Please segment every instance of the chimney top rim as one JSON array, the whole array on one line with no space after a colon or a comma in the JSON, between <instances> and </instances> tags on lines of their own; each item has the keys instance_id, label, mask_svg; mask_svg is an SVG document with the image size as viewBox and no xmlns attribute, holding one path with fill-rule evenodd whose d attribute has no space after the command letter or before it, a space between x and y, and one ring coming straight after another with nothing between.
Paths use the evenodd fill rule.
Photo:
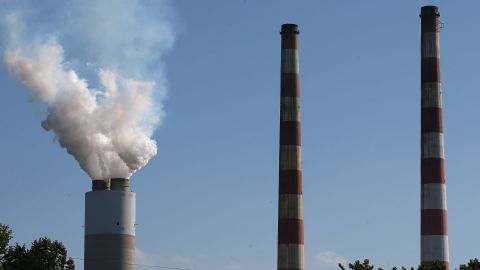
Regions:
<instances>
[{"instance_id":1,"label":"chimney top rim","mask_svg":"<svg viewBox=\"0 0 480 270\"><path fill-rule=\"evenodd\" d=\"M104 191L109 189L110 188L110 184L109 180L97 179L93 179L92 182L92 191Z\"/></svg>"},{"instance_id":2,"label":"chimney top rim","mask_svg":"<svg viewBox=\"0 0 480 270\"><path fill-rule=\"evenodd\" d=\"M285 23L287 24L282 24L281 29L281 30L280 34L284 34L289 33L299 34L299 28L297 24L289 23Z\"/></svg>"},{"instance_id":3,"label":"chimney top rim","mask_svg":"<svg viewBox=\"0 0 480 270\"><path fill-rule=\"evenodd\" d=\"M438 17L440 16L439 9L439 7L434 5L429 5L425 6L422 6L421 8L421 12L420 17L424 16L427 17L432 17L430 16Z\"/></svg>"}]
</instances>

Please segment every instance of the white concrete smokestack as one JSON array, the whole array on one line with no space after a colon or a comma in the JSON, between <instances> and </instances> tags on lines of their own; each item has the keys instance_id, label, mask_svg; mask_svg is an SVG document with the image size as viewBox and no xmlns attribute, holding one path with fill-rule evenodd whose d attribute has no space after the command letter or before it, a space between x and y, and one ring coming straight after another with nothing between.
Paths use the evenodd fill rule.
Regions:
<instances>
[{"instance_id":1,"label":"white concrete smokestack","mask_svg":"<svg viewBox=\"0 0 480 270\"><path fill-rule=\"evenodd\" d=\"M85 202L85 244L84 251L85 265L84 270L134 270L135 256L135 212L136 194L129 190L129 179L117 178L110 181L98 180L93 180L92 185L92 191L86 193Z\"/></svg>"}]
</instances>

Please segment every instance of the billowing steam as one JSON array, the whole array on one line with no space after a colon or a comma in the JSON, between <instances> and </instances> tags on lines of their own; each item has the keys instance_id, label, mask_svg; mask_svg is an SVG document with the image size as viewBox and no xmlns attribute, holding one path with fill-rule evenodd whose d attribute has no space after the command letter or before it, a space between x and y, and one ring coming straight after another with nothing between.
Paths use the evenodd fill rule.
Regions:
<instances>
[{"instance_id":1,"label":"billowing steam","mask_svg":"<svg viewBox=\"0 0 480 270\"><path fill-rule=\"evenodd\" d=\"M157 152L156 143L151 137L163 114L160 101L164 97L166 89L164 85L161 66L157 63L162 53L172 46L173 38L169 24L150 15L146 7L142 6L139 0L112 1L84 0L73 0L70 5L59 8L58 12L67 12L77 16L55 31L55 35L25 39L29 25L18 23L25 20L16 9L5 16L9 40L4 51L4 61L10 72L15 76L27 87L32 98L42 101L47 105L47 117L41 124L44 129L53 132L58 143L72 155L92 179L104 179L120 177L128 177L137 170L146 165ZM94 87L88 84L87 80L96 82ZM157 89L157 103L152 97ZM61 47L62 40L69 46ZM125 20L134 25L125 25ZM142 28L135 24L143 24ZM67 55L68 49L73 51ZM72 55L71 59L65 56ZM82 72L86 77L82 78Z\"/></svg>"},{"instance_id":2,"label":"billowing steam","mask_svg":"<svg viewBox=\"0 0 480 270\"><path fill-rule=\"evenodd\" d=\"M153 107L151 94L155 83L130 80L125 80L109 70L100 70L98 74L101 87L100 91L89 88L86 81L82 79L72 70L65 70L62 65L63 59L63 49L55 43L41 47L31 58L20 49L5 52L5 61L10 70L30 89L30 93L35 97L46 103L48 107L48 116L42 123L43 128L48 131L52 130L56 135L61 146L77 159L80 165L93 179L104 179L112 177L128 177L131 173L145 165L157 153L156 143L150 137L158 119L151 114ZM146 116L152 117L145 122Z\"/></svg>"}]
</instances>

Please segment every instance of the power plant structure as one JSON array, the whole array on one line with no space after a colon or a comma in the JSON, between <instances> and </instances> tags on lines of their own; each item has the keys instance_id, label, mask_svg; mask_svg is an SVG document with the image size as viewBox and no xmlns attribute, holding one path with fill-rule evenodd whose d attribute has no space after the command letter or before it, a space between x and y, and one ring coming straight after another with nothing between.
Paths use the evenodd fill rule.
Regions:
<instances>
[{"instance_id":1,"label":"power plant structure","mask_svg":"<svg viewBox=\"0 0 480 270\"><path fill-rule=\"evenodd\" d=\"M440 69L439 30L440 30L439 11L437 6L423 6L421 10L421 126L421 264L427 267L436 261L441 261L449 270L449 259L446 190L444 140L442 114L442 101Z\"/></svg>"},{"instance_id":2,"label":"power plant structure","mask_svg":"<svg viewBox=\"0 0 480 270\"><path fill-rule=\"evenodd\" d=\"M439 31L440 26L438 6L423 6L421 10L421 182L421 264L427 267L439 260L449 270L449 263L444 142L442 112L442 102L440 70ZM304 236L302 178L300 92L298 40L299 28L297 24L283 24L281 28L280 134L279 139L279 176L277 270L304 270ZM135 270L135 213L136 195L129 190L129 179L115 178L107 180L92 180L92 191L87 192L85 198L85 244L84 248L85 270Z\"/></svg>"},{"instance_id":3,"label":"power plant structure","mask_svg":"<svg viewBox=\"0 0 480 270\"><path fill-rule=\"evenodd\" d=\"M281 30L281 88L280 111L280 136L279 159L279 182L278 227L277 269L290 270L304 270L304 242L303 219L302 176L301 143L300 99L299 86L298 36L299 32L297 24L283 24Z\"/></svg>"},{"instance_id":4,"label":"power plant structure","mask_svg":"<svg viewBox=\"0 0 480 270\"><path fill-rule=\"evenodd\" d=\"M109 180L92 180L92 191L86 193L85 200L85 241L84 248L85 270L134 270L135 266L135 212L136 194L129 190L129 180L122 178L116 178Z\"/></svg>"}]
</instances>

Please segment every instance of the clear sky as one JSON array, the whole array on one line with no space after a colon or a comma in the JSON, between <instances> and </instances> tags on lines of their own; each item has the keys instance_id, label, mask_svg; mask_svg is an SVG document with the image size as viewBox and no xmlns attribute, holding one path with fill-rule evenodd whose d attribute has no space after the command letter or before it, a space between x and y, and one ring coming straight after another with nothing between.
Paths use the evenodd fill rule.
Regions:
<instances>
[{"instance_id":1,"label":"clear sky","mask_svg":"<svg viewBox=\"0 0 480 270\"><path fill-rule=\"evenodd\" d=\"M440 38L443 89L450 255L451 265L456 268L470 258L480 257L478 205L480 145L478 66L480 60L479 1L429 1L254 1L250 0L158 1L140 1L151 10L161 10L168 15L163 19L171 24L176 38L171 49L162 49L162 70L169 94L164 103L165 118L152 137L158 142L158 153L147 166L132 176L131 187L137 194L137 243L139 263L207 270L244 270L276 269L280 55L280 26L284 23L298 23L300 28L300 55L306 269L332 270L337 262L368 258L378 267L413 266L419 263L420 225L420 6L431 4L439 5L443 27ZM45 117L45 106L38 102L30 102L25 88L1 64L0 75L2 130L0 168L3 172L0 191L0 222L9 224L14 232L14 241L26 244L43 235L65 242L70 256L83 258L84 193L91 189L90 178L40 124ZM61 27L63 20L49 6L63 1L32 1L20 1L16 9L35 10L35 20L49 21L49 27ZM91 43L76 45L66 39L64 47L67 56L83 62L80 51ZM12 5L13 0L0 0L0 5ZM113 25L113 31L123 34L124 29ZM83 263L77 259L76 264L82 269Z\"/></svg>"}]
</instances>

